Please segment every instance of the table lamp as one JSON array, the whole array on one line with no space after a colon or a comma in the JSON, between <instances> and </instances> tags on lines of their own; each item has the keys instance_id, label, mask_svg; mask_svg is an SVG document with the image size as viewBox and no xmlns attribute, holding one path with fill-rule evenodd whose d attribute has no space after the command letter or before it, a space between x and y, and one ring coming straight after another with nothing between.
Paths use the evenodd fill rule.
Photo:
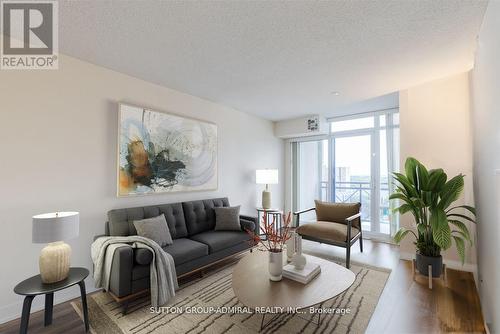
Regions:
<instances>
[{"instance_id":1,"label":"table lamp","mask_svg":"<svg viewBox=\"0 0 500 334\"><path fill-rule=\"evenodd\" d=\"M262 208L267 209L271 209L271 194L269 190L269 184L278 184L278 169L262 169L260 170L256 170L256 184L265 184L266 186L262 193Z\"/></svg>"},{"instance_id":2,"label":"table lamp","mask_svg":"<svg viewBox=\"0 0 500 334\"><path fill-rule=\"evenodd\" d=\"M52 283L64 280L68 276L70 265L71 247L63 241L77 237L79 233L79 212L58 212L54 213L49 213L33 216L32 225L32 243L49 243L41 251L39 261L39 266L42 283Z\"/></svg>"}]
</instances>

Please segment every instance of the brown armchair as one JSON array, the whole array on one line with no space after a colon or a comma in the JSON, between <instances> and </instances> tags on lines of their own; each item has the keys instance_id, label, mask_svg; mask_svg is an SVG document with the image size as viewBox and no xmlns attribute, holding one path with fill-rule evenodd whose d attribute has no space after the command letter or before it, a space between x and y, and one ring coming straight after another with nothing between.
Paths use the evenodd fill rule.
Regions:
<instances>
[{"instance_id":1,"label":"brown armchair","mask_svg":"<svg viewBox=\"0 0 500 334\"><path fill-rule=\"evenodd\" d=\"M316 207L294 212L294 216L296 216L297 227L296 232L304 239L332 245L346 248L346 267L350 269L350 257L351 247L359 238L360 251L363 252L362 233L361 222L360 203L330 203L322 202L315 200ZM300 225L300 215L313 210L316 210L317 221Z\"/></svg>"}]
</instances>

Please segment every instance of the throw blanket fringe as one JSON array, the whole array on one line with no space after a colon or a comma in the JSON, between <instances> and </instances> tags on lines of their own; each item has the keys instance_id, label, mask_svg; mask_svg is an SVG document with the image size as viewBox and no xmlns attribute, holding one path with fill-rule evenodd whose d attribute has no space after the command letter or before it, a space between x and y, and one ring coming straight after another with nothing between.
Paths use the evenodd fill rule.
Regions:
<instances>
[{"instance_id":1,"label":"throw blanket fringe","mask_svg":"<svg viewBox=\"0 0 500 334\"><path fill-rule=\"evenodd\" d=\"M150 265L150 279L151 303L154 308L163 305L175 296L175 291L178 287L174 261L171 255L164 251L157 243L150 239L138 236L128 236L126 237L101 237L95 240L91 247L91 255L94 266L94 273L95 287L109 290L111 266L114 253L117 248L125 246L135 248L144 248L150 250L153 255L153 259Z\"/></svg>"}]
</instances>

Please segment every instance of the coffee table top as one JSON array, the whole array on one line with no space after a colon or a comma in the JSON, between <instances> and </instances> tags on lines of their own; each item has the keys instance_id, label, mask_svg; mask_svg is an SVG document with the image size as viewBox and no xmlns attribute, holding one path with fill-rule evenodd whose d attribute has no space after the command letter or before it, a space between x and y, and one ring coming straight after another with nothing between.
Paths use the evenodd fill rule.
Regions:
<instances>
[{"instance_id":1,"label":"coffee table top","mask_svg":"<svg viewBox=\"0 0 500 334\"><path fill-rule=\"evenodd\" d=\"M355 274L348 269L335 263L316 257L306 255L307 260L321 265L321 273L314 278L310 283L304 284L285 278L278 282L269 281L268 264L268 253L263 251L257 251L247 255L235 266L232 277L232 285L234 293L241 303L250 308L265 307L290 307L301 309L313 306L319 304L340 294L349 288L353 283L355 279Z\"/></svg>"}]
</instances>

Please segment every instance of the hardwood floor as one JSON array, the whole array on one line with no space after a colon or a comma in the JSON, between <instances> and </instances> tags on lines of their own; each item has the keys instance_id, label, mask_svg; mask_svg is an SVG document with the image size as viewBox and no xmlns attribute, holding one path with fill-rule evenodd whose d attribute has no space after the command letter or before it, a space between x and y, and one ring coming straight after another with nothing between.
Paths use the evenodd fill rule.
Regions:
<instances>
[{"instance_id":1,"label":"hardwood floor","mask_svg":"<svg viewBox=\"0 0 500 334\"><path fill-rule=\"evenodd\" d=\"M447 269L447 285L440 279L433 279L433 290L428 289L426 277L417 274L415 282L411 279L412 275L411 261L400 261L391 276L370 323L367 333L440 333L444 332L475 333L485 333L485 329L478 296L473 277L471 273Z\"/></svg>"},{"instance_id":2,"label":"hardwood floor","mask_svg":"<svg viewBox=\"0 0 500 334\"><path fill-rule=\"evenodd\" d=\"M472 273L447 269L447 285L440 279L434 279L433 290L428 290L426 277L417 275L415 282L412 277L411 262L399 260L399 251L397 246L364 240L364 253L359 253L359 248L355 245L351 256L352 262L393 269L391 274L367 329L367 333L379 334L384 333L398 334L407 333L443 333L447 332L462 333L485 333L479 300ZM37 312L31 315L30 320L29 333L84 333L83 323L70 304L68 302L54 306L54 322L50 327L43 328L43 311ZM337 247L304 241L304 249L311 253L326 253L333 256L344 258L345 250ZM0 326L0 333L10 334L17 333L19 329L19 320L14 320Z\"/></svg>"},{"instance_id":3,"label":"hardwood floor","mask_svg":"<svg viewBox=\"0 0 500 334\"><path fill-rule=\"evenodd\" d=\"M76 334L85 333L85 328L83 322L68 301L60 304L54 305L53 314L53 320L52 325L44 328L44 315L43 310L30 314L28 333L31 334L37 333L42 334L63 334L67 333ZM5 334L10 334L19 333L20 320L18 319L0 325L0 333Z\"/></svg>"},{"instance_id":4,"label":"hardwood floor","mask_svg":"<svg viewBox=\"0 0 500 334\"><path fill-rule=\"evenodd\" d=\"M440 279L433 279L433 290L428 289L428 278L417 274L414 282L412 275L412 265L410 261L399 260L399 248L395 245L364 240L364 252L361 254L356 244L352 249L351 258L352 262L393 269L391 274L367 329L367 333L379 334L384 333L441 333L445 332L476 333L485 333L479 298L472 273L447 269L447 285ZM345 257L345 249L322 244L304 241L303 249L311 253L322 253L341 258Z\"/></svg>"}]
</instances>

